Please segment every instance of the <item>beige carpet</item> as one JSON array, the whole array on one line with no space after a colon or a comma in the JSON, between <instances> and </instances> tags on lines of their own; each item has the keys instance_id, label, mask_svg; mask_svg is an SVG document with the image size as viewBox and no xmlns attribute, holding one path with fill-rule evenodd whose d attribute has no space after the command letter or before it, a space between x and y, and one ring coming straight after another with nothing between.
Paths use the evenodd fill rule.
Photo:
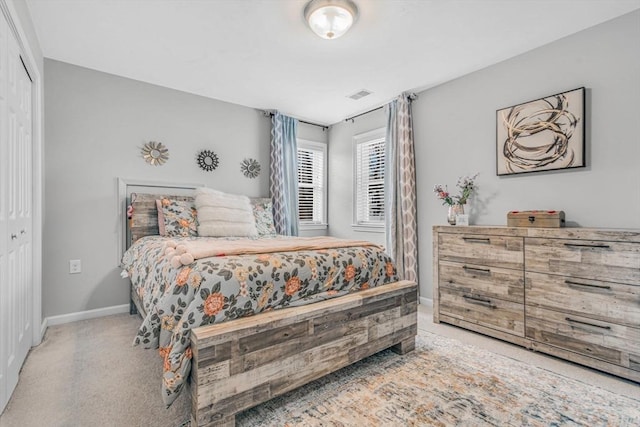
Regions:
<instances>
[{"instance_id":1,"label":"beige carpet","mask_svg":"<svg viewBox=\"0 0 640 427\"><path fill-rule=\"evenodd\" d=\"M244 413L238 417L238 426L275 426L294 425L311 426L408 425L581 426L640 426L640 401L615 393L440 336L422 332L416 352L402 357L386 351L346 369ZM49 328L43 344L32 350L26 361L18 386L0 421L2 427L25 426L132 426L177 427L189 418L188 397L184 393L169 410L163 407L160 396L160 360L153 351L147 351L130 345L140 321L136 316L118 315Z\"/></svg>"},{"instance_id":2,"label":"beige carpet","mask_svg":"<svg viewBox=\"0 0 640 427\"><path fill-rule=\"evenodd\" d=\"M140 317L123 314L49 327L41 345L31 350L24 364L17 387L6 409L0 418L0 427L87 427L91 426L118 427L133 426L176 427L187 419L190 410L188 397L184 393L167 411L160 396L162 365L157 351L132 346L133 339L141 321Z\"/></svg>"}]
</instances>

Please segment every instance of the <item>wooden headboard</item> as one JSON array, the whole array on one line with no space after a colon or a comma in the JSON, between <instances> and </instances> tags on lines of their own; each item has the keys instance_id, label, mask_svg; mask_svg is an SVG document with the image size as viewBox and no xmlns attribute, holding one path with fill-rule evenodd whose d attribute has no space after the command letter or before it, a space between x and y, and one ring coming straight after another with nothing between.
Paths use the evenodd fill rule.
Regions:
<instances>
[{"instance_id":1,"label":"wooden headboard","mask_svg":"<svg viewBox=\"0 0 640 427\"><path fill-rule=\"evenodd\" d=\"M159 235L158 220L158 213L156 204L156 200L167 198L174 200L185 201L190 201L194 200L193 196L165 194L146 194L132 193L131 197L133 209L132 219L128 223L128 235L129 237L127 247L132 243L143 237L151 235Z\"/></svg>"},{"instance_id":2,"label":"wooden headboard","mask_svg":"<svg viewBox=\"0 0 640 427\"><path fill-rule=\"evenodd\" d=\"M147 235L155 235L159 234L157 222L157 211L154 200L166 197L181 200L191 198L195 189L205 185L200 183L166 183L160 182L117 178L117 206L116 211L118 220L117 233L118 237L117 252L117 263L119 267L123 254L133 241ZM133 202L134 208L134 220L131 228L126 212L128 206Z\"/></svg>"}]
</instances>

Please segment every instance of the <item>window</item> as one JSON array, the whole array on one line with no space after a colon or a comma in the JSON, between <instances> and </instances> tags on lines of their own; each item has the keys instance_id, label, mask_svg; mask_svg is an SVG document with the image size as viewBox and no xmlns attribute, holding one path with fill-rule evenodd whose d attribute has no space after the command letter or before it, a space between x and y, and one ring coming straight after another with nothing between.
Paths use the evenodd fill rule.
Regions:
<instances>
[{"instance_id":1,"label":"window","mask_svg":"<svg viewBox=\"0 0 640 427\"><path fill-rule=\"evenodd\" d=\"M385 152L385 128L354 136L354 155L355 161L355 184L354 228L370 231L383 231L384 223L384 174Z\"/></svg>"},{"instance_id":2,"label":"window","mask_svg":"<svg viewBox=\"0 0 640 427\"><path fill-rule=\"evenodd\" d=\"M301 229L326 228L326 144L299 139L297 152L298 168L298 200L299 220Z\"/></svg>"}]
</instances>

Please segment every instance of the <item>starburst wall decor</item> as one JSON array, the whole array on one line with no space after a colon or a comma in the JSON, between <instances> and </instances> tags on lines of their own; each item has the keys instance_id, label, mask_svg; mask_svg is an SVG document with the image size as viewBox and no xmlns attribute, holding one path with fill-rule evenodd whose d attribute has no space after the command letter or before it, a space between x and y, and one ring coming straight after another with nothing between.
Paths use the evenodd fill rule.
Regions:
<instances>
[{"instance_id":1,"label":"starburst wall decor","mask_svg":"<svg viewBox=\"0 0 640 427\"><path fill-rule=\"evenodd\" d=\"M257 177L260 173L261 167L258 161L250 158L245 158L241 163L241 170L245 177L252 179Z\"/></svg>"},{"instance_id":2,"label":"starburst wall decor","mask_svg":"<svg viewBox=\"0 0 640 427\"><path fill-rule=\"evenodd\" d=\"M164 164L169 158L169 153L167 148L160 142L151 141L146 143L145 143L141 150L141 154L144 160L149 164L155 166L159 166Z\"/></svg>"},{"instance_id":3,"label":"starburst wall decor","mask_svg":"<svg viewBox=\"0 0 640 427\"><path fill-rule=\"evenodd\" d=\"M219 159L217 155L213 151L207 150L201 150L197 157L197 162L200 168L205 171L212 171L218 167L219 163Z\"/></svg>"}]
</instances>

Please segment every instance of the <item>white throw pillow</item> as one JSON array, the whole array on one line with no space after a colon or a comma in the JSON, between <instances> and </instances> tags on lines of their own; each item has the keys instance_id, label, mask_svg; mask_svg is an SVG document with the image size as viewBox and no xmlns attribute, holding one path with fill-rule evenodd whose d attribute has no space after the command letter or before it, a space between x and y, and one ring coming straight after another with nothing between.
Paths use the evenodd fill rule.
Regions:
<instances>
[{"instance_id":1,"label":"white throw pillow","mask_svg":"<svg viewBox=\"0 0 640 427\"><path fill-rule=\"evenodd\" d=\"M243 237L252 237L257 235L257 231L253 211L250 200L247 196L230 194L204 187L196 189L195 195L195 203L198 214L198 235L212 237L226 237L230 236Z\"/></svg>"}]
</instances>

